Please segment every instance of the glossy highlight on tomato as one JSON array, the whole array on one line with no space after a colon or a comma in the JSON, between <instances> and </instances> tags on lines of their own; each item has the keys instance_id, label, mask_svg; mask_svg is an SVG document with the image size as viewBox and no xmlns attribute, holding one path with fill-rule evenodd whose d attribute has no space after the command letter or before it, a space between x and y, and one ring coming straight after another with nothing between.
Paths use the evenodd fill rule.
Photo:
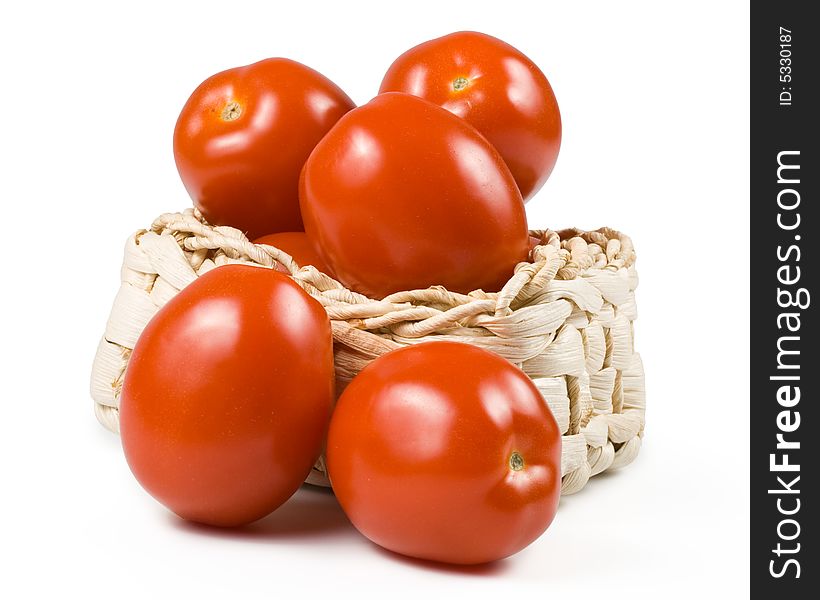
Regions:
<instances>
[{"instance_id":1,"label":"glossy highlight on tomato","mask_svg":"<svg viewBox=\"0 0 820 600\"><path fill-rule=\"evenodd\" d=\"M161 308L144 329L130 357L121 395L120 420L122 444L128 464L141 485L160 502L185 520L219 526L239 526L263 517L285 502L302 483L321 452L334 400L334 380L331 327L325 310L290 278L271 269L244 265L220 266L194 280Z\"/></svg>"},{"instance_id":2,"label":"glossy highlight on tomato","mask_svg":"<svg viewBox=\"0 0 820 600\"><path fill-rule=\"evenodd\" d=\"M380 357L364 369L344 391L333 414L328 437L327 462L330 481L342 507L354 526L373 542L385 548L412 557L457 564L477 564L504 558L526 547L548 528L557 510L561 480L561 435L551 411L534 384L522 371L493 353L465 344L453 342L429 342L396 350Z\"/></svg>"},{"instance_id":3,"label":"glossy highlight on tomato","mask_svg":"<svg viewBox=\"0 0 820 600\"><path fill-rule=\"evenodd\" d=\"M270 234L257 239L252 243L269 245L277 248L289 254L300 267L308 265L311 265L323 273L333 276L332 272L325 262L319 255L315 249L311 241L304 232L279 232L281 233ZM277 263L274 267L281 272L290 273L287 269Z\"/></svg>"},{"instance_id":4,"label":"glossy highlight on tomato","mask_svg":"<svg viewBox=\"0 0 820 600\"><path fill-rule=\"evenodd\" d=\"M559 152L562 132L560 112L552 87L544 74L529 58L507 43L486 34L466 31L450 34L421 44L409 50L396 59L385 74L379 93L395 91L406 92L426 99L464 118L479 130L498 150L513 174L525 201L531 198L544 184L553 170Z\"/></svg>"},{"instance_id":5,"label":"glossy highlight on tomato","mask_svg":"<svg viewBox=\"0 0 820 600\"><path fill-rule=\"evenodd\" d=\"M314 149L304 167L300 188L300 203L306 231L320 254L343 284L374 299L399 291L442 285L451 291L467 293L478 288L495 292L511 277L516 264L527 259L528 231L523 201L513 178L497 151L470 124L438 106L409 94L385 93L345 115Z\"/></svg>"},{"instance_id":6,"label":"glossy highlight on tomato","mask_svg":"<svg viewBox=\"0 0 820 600\"><path fill-rule=\"evenodd\" d=\"M335 84L313 69L286 58L270 58L250 65L223 71L205 80L193 93L181 111L174 132L174 155L180 176L195 205L211 224L236 227L252 238L279 231L299 231L303 229L298 202L298 179L305 161L316 144L343 115L355 106L352 100Z\"/></svg>"}]
</instances>

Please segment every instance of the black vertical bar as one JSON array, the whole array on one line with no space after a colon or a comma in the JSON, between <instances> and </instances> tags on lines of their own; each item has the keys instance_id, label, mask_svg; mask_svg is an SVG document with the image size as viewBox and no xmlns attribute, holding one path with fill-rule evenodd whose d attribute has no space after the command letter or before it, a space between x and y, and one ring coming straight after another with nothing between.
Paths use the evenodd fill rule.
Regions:
<instances>
[{"instance_id":1,"label":"black vertical bar","mask_svg":"<svg viewBox=\"0 0 820 600\"><path fill-rule=\"evenodd\" d=\"M816 210L820 166L817 161L820 115L817 78L820 71L817 56L820 23L810 17L814 2L767 1L751 4L751 361L751 548L750 565L752 597L793 599L820 598L818 536L811 524L816 513L815 495L808 488L817 488L818 438L816 381L820 368L814 351L816 328L812 302L820 302L820 295L814 295L818 238L814 233L814 219L820 220Z\"/></svg>"}]
</instances>

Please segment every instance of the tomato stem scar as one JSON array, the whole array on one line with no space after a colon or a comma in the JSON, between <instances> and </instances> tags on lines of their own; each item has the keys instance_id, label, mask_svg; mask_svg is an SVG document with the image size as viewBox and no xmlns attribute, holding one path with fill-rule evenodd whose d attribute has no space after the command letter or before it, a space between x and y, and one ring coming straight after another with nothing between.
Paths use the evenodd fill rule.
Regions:
<instances>
[{"instance_id":1,"label":"tomato stem scar","mask_svg":"<svg viewBox=\"0 0 820 600\"><path fill-rule=\"evenodd\" d=\"M511 470L515 471L519 471L523 470L525 465L523 457L517 451L513 451L509 459L509 465Z\"/></svg>"},{"instance_id":2,"label":"tomato stem scar","mask_svg":"<svg viewBox=\"0 0 820 600\"><path fill-rule=\"evenodd\" d=\"M460 91L468 86L469 81L466 77L460 76L453 80L452 86L455 91Z\"/></svg>"},{"instance_id":3,"label":"tomato stem scar","mask_svg":"<svg viewBox=\"0 0 820 600\"><path fill-rule=\"evenodd\" d=\"M231 121L235 120L239 118L242 112L242 108L240 104L236 101L232 101L226 104L221 113L222 120L227 121Z\"/></svg>"}]
</instances>

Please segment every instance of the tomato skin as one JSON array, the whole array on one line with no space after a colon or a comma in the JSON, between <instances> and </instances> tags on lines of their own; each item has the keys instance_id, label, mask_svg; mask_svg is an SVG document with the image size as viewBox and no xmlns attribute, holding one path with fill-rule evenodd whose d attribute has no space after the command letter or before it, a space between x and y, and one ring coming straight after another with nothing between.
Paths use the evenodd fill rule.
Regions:
<instances>
[{"instance_id":1,"label":"tomato skin","mask_svg":"<svg viewBox=\"0 0 820 600\"><path fill-rule=\"evenodd\" d=\"M557 511L560 489L561 435L551 412L533 383L520 370L488 351L455 342L430 342L390 352L370 364L350 383L339 400L331 421L327 451L329 478L339 501L354 526L370 540L390 550L413 557L458 564L476 564L504 558L524 548L546 530ZM523 470L513 470L511 460L514 451L523 459Z\"/></svg>"},{"instance_id":2,"label":"tomato skin","mask_svg":"<svg viewBox=\"0 0 820 600\"><path fill-rule=\"evenodd\" d=\"M300 201L306 232L339 280L356 291L377 299L396 291L442 285L453 291L468 292L478 288L496 292L512 275L514 266L527 257L528 231L524 206L513 178L495 149L469 124L437 106L408 94L385 93L347 114L315 148L305 165L300 186Z\"/></svg>"},{"instance_id":3,"label":"tomato skin","mask_svg":"<svg viewBox=\"0 0 820 600\"><path fill-rule=\"evenodd\" d=\"M499 39L481 33L465 31L455 33L426 42L405 52L390 66L381 84L380 92L401 91L422 97L449 110L470 122L498 149L514 176L525 201L531 198L545 183L552 171L559 153L562 131L559 108L549 81L540 69L520 51Z\"/></svg>"},{"instance_id":4,"label":"tomato skin","mask_svg":"<svg viewBox=\"0 0 820 600\"><path fill-rule=\"evenodd\" d=\"M288 253L300 267L308 265L311 265L323 273L333 276L332 272L313 246L311 241L304 232L279 232L281 233L270 234L257 239L253 243L273 246ZM279 271L289 273L289 271L277 263L274 268Z\"/></svg>"},{"instance_id":5,"label":"tomato skin","mask_svg":"<svg viewBox=\"0 0 820 600\"><path fill-rule=\"evenodd\" d=\"M294 61L282 58L271 58L249 65L220 72L207 79L195 90L182 109L174 130L174 155L180 176L195 205L210 223L235 227L247 233L249 238L280 231L299 231L303 229L298 203L298 180L302 166L315 145L339 118L355 106L351 99L337 86L318 72Z\"/></svg>"},{"instance_id":6,"label":"tomato skin","mask_svg":"<svg viewBox=\"0 0 820 600\"><path fill-rule=\"evenodd\" d=\"M237 526L257 520L274 510L297 490L321 452L334 398L334 383L331 328L325 310L286 276L269 269L244 265L225 265L203 275L171 299L145 327L130 358L122 390L120 412L121 437L126 459L137 480L151 495L183 519L218 526Z\"/></svg>"}]
</instances>

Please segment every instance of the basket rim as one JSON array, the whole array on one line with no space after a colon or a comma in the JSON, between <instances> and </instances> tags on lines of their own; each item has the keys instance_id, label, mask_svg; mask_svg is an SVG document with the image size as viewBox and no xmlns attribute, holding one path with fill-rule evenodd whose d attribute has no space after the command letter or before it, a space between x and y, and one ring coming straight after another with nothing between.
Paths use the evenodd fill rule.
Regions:
<instances>
[{"instance_id":1,"label":"basket rim","mask_svg":"<svg viewBox=\"0 0 820 600\"><path fill-rule=\"evenodd\" d=\"M382 298L371 298L347 288L340 282L309 265L301 266L286 252L268 244L253 244L241 230L228 226L217 226L209 224L198 209L187 208L182 211L165 213L156 218L148 229L140 229L134 235L137 245L143 234L150 232L160 235L174 235L183 250L222 250L233 260L244 258L264 266L272 266L277 263L284 267L293 277L305 269L311 268L337 284L335 287L347 289L358 301L377 302L430 289L444 290L454 297L485 299L493 294L501 294L504 288L496 292L487 292L477 289L465 294L448 291L442 286L399 291ZM548 246L566 258L565 263L555 275L555 279L570 279L583 272L593 269L617 270L634 266L636 255L631 237L610 227L601 227L592 231L570 227L556 230L548 229L531 229L528 235L539 240L538 244L530 250L528 261L517 264L510 282L522 268L546 259ZM595 259L603 255L607 261L603 264Z\"/></svg>"}]
</instances>

